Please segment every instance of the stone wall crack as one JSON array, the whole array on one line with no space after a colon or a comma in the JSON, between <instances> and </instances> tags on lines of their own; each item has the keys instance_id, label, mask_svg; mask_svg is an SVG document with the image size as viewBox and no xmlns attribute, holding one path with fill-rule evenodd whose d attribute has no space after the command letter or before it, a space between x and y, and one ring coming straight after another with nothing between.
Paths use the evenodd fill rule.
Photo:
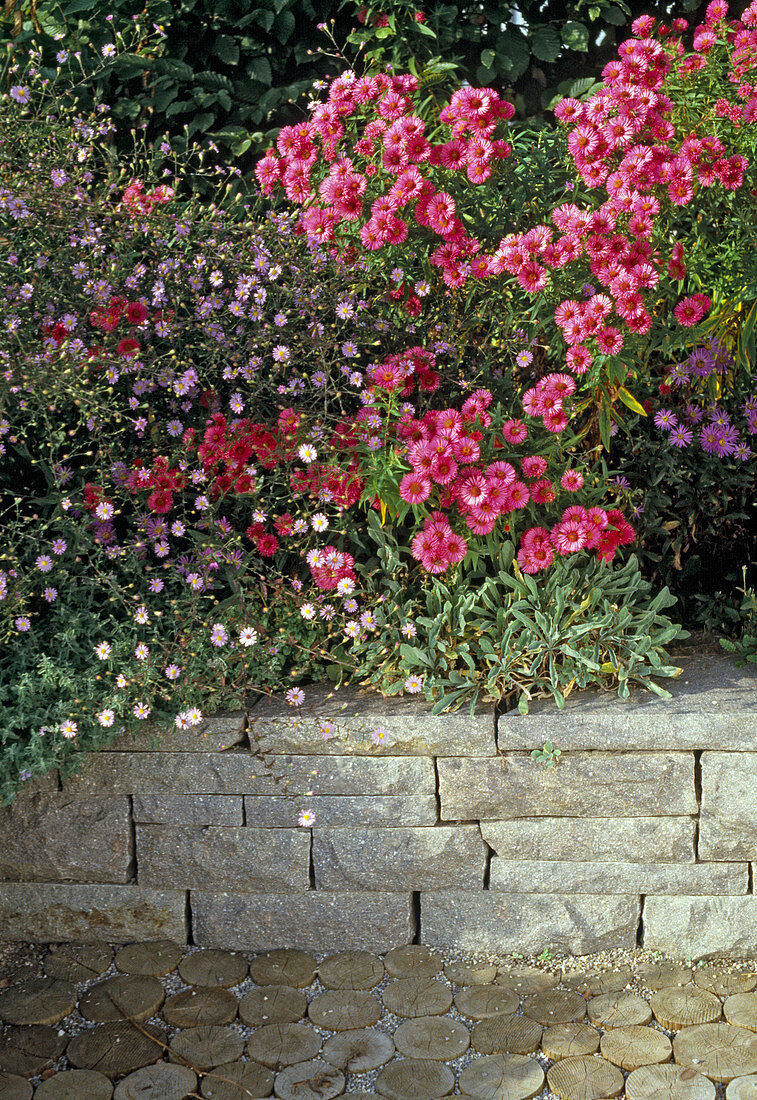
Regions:
<instances>
[{"instance_id":1,"label":"stone wall crack","mask_svg":"<svg viewBox=\"0 0 757 1100\"><path fill-rule=\"evenodd\" d=\"M644 947L644 914L646 895L642 894L640 897L639 918L636 941L639 948Z\"/></svg>"}]
</instances>

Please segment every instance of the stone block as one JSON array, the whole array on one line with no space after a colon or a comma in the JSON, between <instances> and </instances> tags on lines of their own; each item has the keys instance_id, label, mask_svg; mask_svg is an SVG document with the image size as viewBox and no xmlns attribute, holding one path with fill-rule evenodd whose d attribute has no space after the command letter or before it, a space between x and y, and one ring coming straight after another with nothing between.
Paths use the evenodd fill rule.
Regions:
<instances>
[{"instance_id":1,"label":"stone block","mask_svg":"<svg viewBox=\"0 0 757 1100\"><path fill-rule=\"evenodd\" d=\"M295 828L272 830L240 827L141 825L136 828L137 880L144 887L179 889L194 887L245 892L305 891L309 889L310 831Z\"/></svg>"},{"instance_id":2,"label":"stone block","mask_svg":"<svg viewBox=\"0 0 757 1100\"><path fill-rule=\"evenodd\" d=\"M441 756L472 754L477 756L496 755L494 706L481 706L473 717L466 711L440 715L431 714L432 706L423 699L385 697L353 687L330 690L320 685L306 688L306 699L301 711L295 711L280 697L261 700L250 712L249 737L264 752L278 754L390 755ZM372 742L372 733L380 726L386 733L386 741L378 746Z\"/></svg>"},{"instance_id":3,"label":"stone block","mask_svg":"<svg viewBox=\"0 0 757 1100\"><path fill-rule=\"evenodd\" d=\"M76 882L127 883L131 877L133 860L129 806L127 797L78 797L54 791L39 790L35 793L26 792L7 808L0 810L0 880L39 882Z\"/></svg>"},{"instance_id":4,"label":"stone block","mask_svg":"<svg viewBox=\"0 0 757 1100\"><path fill-rule=\"evenodd\" d=\"M698 808L694 787L694 758L692 753L640 753L576 752L563 754L557 767L547 768L524 753L507 753L497 758L447 758L438 760L439 787L442 820L498 819L543 816L631 817L644 816L673 816L696 813Z\"/></svg>"},{"instance_id":5,"label":"stone block","mask_svg":"<svg viewBox=\"0 0 757 1100\"><path fill-rule=\"evenodd\" d=\"M403 828L315 828L313 832L313 863L317 890L407 890L416 891L452 888L483 888L486 851L477 826Z\"/></svg>"},{"instance_id":6,"label":"stone block","mask_svg":"<svg viewBox=\"0 0 757 1100\"><path fill-rule=\"evenodd\" d=\"M691 817L583 818L540 817L497 821L481 821L482 837L499 856L512 860L552 860L579 861L589 859L597 861L694 863L695 858L694 841L695 820Z\"/></svg>"},{"instance_id":7,"label":"stone block","mask_svg":"<svg viewBox=\"0 0 757 1100\"><path fill-rule=\"evenodd\" d=\"M291 827L296 823L299 809L305 807L315 813L316 826L426 826L435 824L437 817L437 804L435 795L404 795L362 796L323 795L297 799L271 796L248 796L244 799L246 825L266 827Z\"/></svg>"},{"instance_id":8,"label":"stone block","mask_svg":"<svg viewBox=\"0 0 757 1100\"><path fill-rule=\"evenodd\" d=\"M507 894L500 891L454 891L421 893L420 906L421 918L420 941L430 946L447 947L479 953L505 954L511 952L534 954L546 949L559 953L578 955L617 949L630 949L635 946L639 917L640 900L637 896L596 896L581 894Z\"/></svg>"},{"instance_id":9,"label":"stone block","mask_svg":"<svg viewBox=\"0 0 757 1100\"><path fill-rule=\"evenodd\" d=\"M757 752L726 753L722 752L703 752L701 759L702 789L699 842L699 856L705 860L757 859L757 830L754 825L757 818Z\"/></svg>"},{"instance_id":10,"label":"stone block","mask_svg":"<svg viewBox=\"0 0 757 1100\"><path fill-rule=\"evenodd\" d=\"M381 953L413 941L416 930L409 893L339 893L312 891L298 895L213 893L192 890L190 894L194 943L200 946L213 946L232 950L261 951L279 947L297 948L313 952L336 952L344 950L364 950Z\"/></svg>"},{"instance_id":11,"label":"stone block","mask_svg":"<svg viewBox=\"0 0 757 1100\"><path fill-rule=\"evenodd\" d=\"M59 775L57 768L43 774L24 781L19 785L15 800L16 803L42 793L51 793L58 792L60 788Z\"/></svg>"},{"instance_id":12,"label":"stone block","mask_svg":"<svg viewBox=\"0 0 757 1100\"><path fill-rule=\"evenodd\" d=\"M428 757L390 758L287 756L269 758L268 764L252 751L233 751L216 754L147 752L99 753L87 758L81 771L66 778L63 787L72 793L101 793L104 788L113 794L197 794L302 795L304 791L316 794L364 795L431 794L436 790L433 761Z\"/></svg>"},{"instance_id":13,"label":"stone block","mask_svg":"<svg viewBox=\"0 0 757 1100\"><path fill-rule=\"evenodd\" d=\"M559 893L620 895L625 894L745 895L748 890L748 867L747 863L696 864L588 862L509 860L493 857L490 869L490 889L516 893Z\"/></svg>"},{"instance_id":14,"label":"stone block","mask_svg":"<svg viewBox=\"0 0 757 1100\"><path fill-rule=\"evenodd\" d=\"M753 666L738 668L732 658L720 654L672 657L670 663L683 669L679 678L659 680L660 685L672 693L673 699L661 699L645 689L632 687L629 700L620 700L617 695L588 690L572 693L563 711L557 711L551 701L536 700L525 717L513 712L498 717L497 738L500 751L538 748L548 739L564 751L585 750L668 750L671 744L671 730L675 730L675 747L681 750L707 749L748 750L754 749L754 715L757 710L757 669Z\"/></svg>"},{"instance_id":15,"label":"stone block","mask_svg":"<svg viewBox=\"0 0 757 1100\"><path fill-rule=\"evenodd\" d=\"M110 746L99 751L114 751L144 752L161 751L210 753L222 751L243 742L246 737L246 715L242 710L206 716L200 724L185 730L180 730L174 726L156 724L149 721L129 732L116 736Z\"/></svg>"},{"instance_id":16,"label":"stone block","mask_svg":"<svg viewBox=\"0 0 757 1100\"><path fill-rule=\"evenodd\" d=\"M134 795L133 800L133 818L136 823L190 825L223 825L240 826L244 823L243 796L205 795Z\"/></svg>"},{"instance_id":17,"label":"stone block","mask_svg":"<svg viewBox=\"0 0 757 1100\"><path fill-rule=\"evenodd\" d=\"M719 956L739 958L757 956L757 897L691 896L666 897L646 896L643 908L643 943L645 948L693 959Z\"/></svg>"},{"instance_id":18,"label":"stone block","mask_svg":"<svg viewBox=\"0 0 757 1100\"><path fill-rule=\"evenodd\" d=\"M131 885L89 885L0 883L0 941L43 942L77 941L90 942L101 940L117 943L126 943L141 940L170 939L178 943L187 942L186 895L185 891L151 890Z\"/></svg>"}]
</instances>

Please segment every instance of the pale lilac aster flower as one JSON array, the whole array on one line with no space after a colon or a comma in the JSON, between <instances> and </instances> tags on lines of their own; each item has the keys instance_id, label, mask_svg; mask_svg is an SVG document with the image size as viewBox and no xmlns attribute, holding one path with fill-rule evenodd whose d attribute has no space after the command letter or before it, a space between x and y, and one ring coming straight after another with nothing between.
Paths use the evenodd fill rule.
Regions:
<instances>
[{"instance_id":1,"label":"pale lilac aster flower","mask_svg":"<svg viewBox=\"0 0 757 1100\"><path fill-rule=\"evenodd\" d=\"M97 717L100 725L107 728L113 726L115 716L113 711L109 709L105 709L99 713Z\"/></svg>"},{"instance_id":2,"label":"pale lilac aster flower","mask_svg":"<svg viewBox=\"0 0 757 1100\"><path fill-rule=\"evenodd\" d=\"M298 820L298 825L304 827L310 827L314 825L316 820L315 814L309 810L303 809L299 811Z\"/></svg>"},{"instance_id":3,"label":"pale lilac aster flower","mask_svg":"<svg viewBox=\"0 0 757 1100\"><path fill-rule=\"evenodd\" d=\"M69 719L60 725L60 732L64 738L69 739L75 737L78 731L78 727L77 723Z\"/></svg>"},{"instance_id":4,"label":"pale lilac aster flower","mask_svg":"<svg viewBox=\"0 0 757 1100\"><path fill-rule=\"evenodd\" d=\"M672 430L678 427L678 420L674 413L669 408L662 408L654 415L654 424L659 428L664 428Z\"/></svg>"},{"instance_id":5,"label":"pale lilac aster flower","mask_svg":"<svg viewBox=\"0 0 757 1100\"><path fill-rule=\"evenodd\" d=\"M299 688L291 688L286 692L285 697L286 701L291 705L297 707L301 706L305 699L305 694L303 690Z\"/></svg>"},{"instance_id":6,"label":"pale lilac aster flower","mask_svg":"<svg viewBox=\"0 0 757 1100\"><path fill-rule=\"evenodd\" d=\"M388 737L388 732L384 726L378 726L371 732L371 740L376 745L382 745L387 743Z\"/></svg>"},{"instance_id":7,"label":"pale lilac aster flower","mask_svg":"<svg viewBox=\"0 0 757 1100\"><path fill-rule=\"evenodd\" d=\"M411 694L415 694L421 692L423 685L423 678L414 674L408 677L405 682L404 685L406 691Z\"/></svg>"}]
</instances>

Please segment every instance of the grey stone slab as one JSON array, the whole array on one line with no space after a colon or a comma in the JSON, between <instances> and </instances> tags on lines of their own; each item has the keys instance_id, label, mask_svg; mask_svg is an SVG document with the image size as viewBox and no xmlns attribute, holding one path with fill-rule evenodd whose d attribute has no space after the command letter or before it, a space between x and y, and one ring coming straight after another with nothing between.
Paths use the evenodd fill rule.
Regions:
<instances>
[{"instance_id":1,"label":"grey stone slab","mask_svg":"<svg viewBox=\"0 0 757 1100\"><path fill-rule=\"evenodd\" d=\"M732 657L721 654L672 657L670 663L683 669L679 678L658 681L674 697L669 700L661 699L642 688L632 688L630 699L625 701L607 692L581 691L570 694L563 711L558 712L551 702L535 701L526 717L512 712L498 718L497 738L500 750L539 748L548 739L563 750L667 750L671 743L671 731L675 731L675 744L678 749L706 749L749 750L754 747L755 725L754 716L757 711L757 669L753 666L738 669Z\"/></svg>"},{"instance_id":2,"label":"grey stone slab","mask_svg":"<svg viewBox=\"0 0 757 1100\"><path fill-rule=\"evenodd\" d=\"M316 826L387 826L392 825L415 826L434 825L437 819L437 803L435 795L411 795L352 796L336 795L309 796L305 799L268 796L246 796L244 800L246 824L264 827L289 827L296 824L299 810L305 807L314 813Z\"/></svg>"},{"instance_id":3,"label":"grey stone slab","mask_svg":"<svg viewBox=\"0 0 757 1100\"><path fill-rule=\"evenodd\" d=\"M342 950L365 950L378 953L412 942L416 931L412 910L410 893L346 893L313 891L298 895L213 893L192 890L190 894L194 942L200 946L213 946L232 950L261 951L283 947L319 952L334 952Z\"/></svg>"},{"instance_id":4,"label":"grey stone slab","mask_svg":"<svg viewBox=\"0 0 757 1100\"><path fill-rule=\"evenodd\" d=\"M243 796L207 795L134 795L133 800L133 818L136 823L191 825L231 825L241 826L244 821Z\"/></svg>"},{"instance_id":5,"label":"grey stone slab","mask_svg":"<svg viewBox=\"0 0 757 1100\"><path fill-rule=\"evenodd\" d=\"M467 951L490 953L538 953L544 949L561 953L578 955L621 948L634 948L636 941L640 903L638 896L600 896L580 894L509 894L498 891L454 891L421 893L421 942L429 946L452 947Z\"/></svg>"},{"instance_id":6,"label":"grey stone slab","mask_svg":"<svg viewBox=\"0 0 757 1100\"><path fill-rule=\"evenodd\" d=\"M82 771L64 779L64 788L72 793L153 794L203 794L298 795L311 791L315 794L374 795L397 794L430 794L435 792L434 762L428 757L389 758L288 756L269 758L269 764L250 751L231 751L217 754L148 752L100 753L88 757Z\"/></svg>"},{"instance_id":7,"label":"grey stone slab","mask_svg":"<svg viewBox=\"0 0 757 1100\"><path fill-rule=\"evenodd\" d=\"M625 894L746 895L748 890L748 865L744 863L679 864L669 863L632 863L510 860L493 857L490 869L490 889L516 893L534 893ZM584 856L593 854L584 850Z\"/></svg>"},{"instance_id":8,"label":"grey stone slab","mask_svg":"<svg viewBox=\"0 0 757 1100\"><path fill-rule=\"evenodd\" d=\"M310 833L303 829L265 829L217 826L139 825L136 829L137 882L146 887L177 889L194 887L245 892L305 891L309 889Z\"/></svg>"},{"instance_id":9,"label":"grey stone slab","mask_svg":"<svg viewBox=\"0 0 757 1100\"><path fill-rule=\"evenodd\" d=\"M40 790L35 793L26 793L7 808L0 810L0 880L50 882L128 882L132 873L131 828L128 798L124 797L78 797L56 791Z\"/></svg>"},{"instance_id":10,"label":"grey stone slab","mask_svg":"<svg viewBox=\"0 0 757 1100\"><path fill-rule=\"evenodd\" d=\"M436 716L431 713L432 705L422 699L385 697L353 687L337 689L315 686L305 689L306 699L302 708L295 710L280 697L262 700L250 713L249 738L265 752L295 754L451 756L469 753L475 755L496 755L494 706L482 706L472 718L468 710ZM385 740L377 746L373 739L376 730L382 730Z\"/></svg>"},{"instance_id":11,"label":"grey stone slab","mask_svg":"<svg viewBox=\"0 0 757 1100\"><path fill-rule=\"evenodd\" d=\"M148 721L128 732L116 736L111 745L100 751L120 751L143 752L161 751L202 753L223 751L244 741L246 737L246 715L242 710L206 716L199 725L182 730L170 725L163 726Z\"/></svg>"},{"instance_id":12,"label":"grey stone slab","mask_svg":"<svg viewBox=\"0 0 757 1100\"><path fill-rule=\"evenodd\" d=\"M30 798L42 793L52 793L56 792L60 789L59 780L59 774L56 768L44 774L22 782L19 786L15 799L16 802L22 801L26 798Z\"/></svg>"},{"instance_id":13,"label":"grey stone slab","mask_svg":"<svg viewBox=\"0 0 757 1100\"><path fill-rule=\"evenodd\" d=\"M535 817L498 821L481 821L482 837L499 856L512 860L581 860L589 856L596 861L693 863L695 859L695 819L690 817L582 818Z\"/></svg>"},{"instance_id":14,"label":"grey stone slab","mask_svg":"<svg viewBox=\"0 0 757 1100\"><path fill-rule=\"evenodd\" d=\"M497 758L447 758L438 760L439 789L442 820L497 819L542 816L593 816L606 817L675 816L696 813L698 808L694 786L694 753L651 753L571 752L563 755L556 767L548 768L525 753L507 753Z\"/></svg>"},{"instance_id":15,"label":"grey stone slab","mask_svg":"<svg viewBox=\"0 0 757 1100\"><path fill-rule=\"evenodd\" d=\"M185 891L152 890L130 885L89 885L0 883L0 941L45 942L73 941L86 943L101 940L118 943L127 943L141 940L170 939L178 943L187 942L186 895Z\"/></svg>"},{"instance_id":16,"label":"grey stone slab","mask_svg":"<svg viewBox=\"0 0 757 1100\"><path fill-rule=\"evenodd\" d=\"M644 947L682 957L694 959L713 956L738 957L752 957L757 954L757 897L691 896L666 897L647 896L644 902L643 915Z\"/></svg>"},{"instance_id":17,"label":"grey stone slab","mask_svg":"<svg viewBox=\"0 0 757 1100\"><path fill-rule=\"evenodd\" d=\"M338 890L407 890L418 891L451 888L483 888L486 849L477 826L371 828L315 828L313 832L313 864L317 889Z\"/></svg>"},{"instance_id":18,"label":"grey stone slab","mask_svg":"<svg viewBox=\"0 0 757 1100\"><path fill-rule=\"evenodd\" d=\"M702 789L699 842L699 857L706 860L756 859L757 852L757 752L726 753L722 752L703 752L701 759Z\"/></svg>"}]
</instances>

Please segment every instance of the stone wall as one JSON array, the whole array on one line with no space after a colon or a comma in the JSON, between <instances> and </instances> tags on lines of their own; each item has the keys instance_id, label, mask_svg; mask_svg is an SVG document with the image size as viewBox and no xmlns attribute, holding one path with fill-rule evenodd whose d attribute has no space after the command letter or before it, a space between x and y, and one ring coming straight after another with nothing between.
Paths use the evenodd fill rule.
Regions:
<instances>
[{"instance_id":1,"label":"stone wall","mask_svg":"<svg viewBox=\"0 0 757 1100\"><path fill-rule=\"evenodd\" d=\"M423 701L373 698L353 691L310 691L306 714L266 701L245 715L217 716L200 729L118 741L70 777L47 776L0 814L0 940L169 939L253 951L279 945L326 951L352 947L381 951L411 941L475 951L584 953L639 944L676 955L757 954L757 910L752 863L757 857L757 669L740 670L725 658L688 659L670 702L639 691L625 704L612 695L582 692L559 713L552 704L537 703L529 716L494 714L492 708L435 717ZM548 739L563 751L553 769L532 759L530 752ZM316 814L312 829L297 826L301 808Z\"/></svg>"}]
</instances>

